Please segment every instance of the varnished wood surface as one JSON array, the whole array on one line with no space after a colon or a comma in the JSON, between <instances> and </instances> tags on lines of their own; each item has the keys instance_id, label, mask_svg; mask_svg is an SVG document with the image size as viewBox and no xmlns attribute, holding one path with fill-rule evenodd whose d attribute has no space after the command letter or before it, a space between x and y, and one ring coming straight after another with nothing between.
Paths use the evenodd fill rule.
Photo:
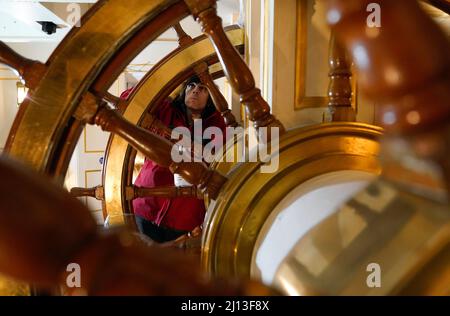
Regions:
<instances>
[{"instance_id":1,"label":"varnished wood surface","mask_svg":"<svg viewBox=\"0 0 450 316\"><path fill-rule=\"evenodd\" d=\"M28 59L20 55L14 51L7 45L0 41L0 62L11 67L17 71L21 77L25 80L25 84L28 88L33 89L36 87L39 81L46 71L46 66L40 62L33 60Z\"/></svg>"},{"instance_id":2,"label":"varnished wood surface","mask_svg":"<svg viewBox=\"0 0 450 316\"><path fill-rule=\"evenodd\" d=\"M64 286L67 275L66 266L70 263L79 264L81 271L81 288L66 289L65 293L75 295L212 295L271 294L275 292L255 282L210 280L202 274L197 263L191 257L169 248L150 246L142 241L134 234L122 229L115 229L103 232L97 230L95 222L85 207L65 190L56 186L27 167L4 157L0 157L0 173L20 183L21 191L16 190L9 181L0 181L0 252L8 256L0 256L0 270L3 274L33 283L42 288L52 288L59 284ZM22 194L26 195L28 199L22 199Z\"/></svg>"},{"instance_id":3,"label":"varnished wood surface","mask_svg":"<svg viewBox=\"0 0 450 316\"><path fill-rule=\"evenodd\" d=\"M200 2L195 0L185 0L187 5L196 19L201 25L203 31L211 40L229 81L235 92L240 95L241 102L246 106L249 119L254 122L255 128L264 127L277 127L280 131L280 136L284 131L284 127L270 112L270 108L266 101L261 96L260 90L256 88L254 78L249 68L236 50L231 44L223 30L221 18L217 16L216 7L216 1L212 0L204 1Z\"/></svg>"},{"instance_id":4,"label":"varnished wood surface","mask_svg":"<svg viewBox=\"0 0 450 316\"><path fill-rule=\"evenodd\" d=\"M336 39L336 38L333 34L330 39L329 50L329 64L330 70L329 74L330 80L328 90L328 96L329 100L328 105L330 112L332 122L341 121L356 121L356 115L355 111L352 107L352 100L353 94L351 82L351 63L344 48L342 46Z\"/></svg>"},{"instance_id":5,"label":"varnished wood surface","mask_svg":"<svg viewBox=\"0 0 450 316\"><path fill-rule=\"evenodd\" d=\"M204 62L195 66L195 71L200 78L203 84L207 86L212 99L216 108L221 114L224 119L226 126L235 127L239 126L236 119L232 113L226 100L214 82L212 77L209 72L208 65Z\"/></svg>"},{"instance_id":6,"label":"varnished wood surface","mask_svg":"<svg viewBox=\"0 0 450 316\"><path fill-rule=\"evenodd\" d=\"M376 112L379 116L378 120L386 130L388 136L400 138L419 158L432 160L441 166L450 190L450 41L437 24L424 12L416 1L405 0L387 1L389 0L378 1L381 7L382 27L369 27L366 21L368 14L366 10L369 0L330 0L328 11L340 18L332 21L331 25L337 36L346 46L352 55L357 69L360 87L379 107Z\"/></svg>"},{"instance_id":7,"label":"varnished wood surface","mask_svg":"<svg viewBox=\"0 0 450 316\"><path fill-rule=\"evenodd\" d=\"M188 35L181 26L180 23L176 23L173 27L177 34L178 38L178 42L181 47L189 45L193 43L194 41L191 36Z\"/></svg>"},{"instance_id":8,"label":"varnished wood surface","mask_svg":"<svg viewBox=\"0 0 450 316\"><path fill-rule=\"evenodd\" d=\"M105 131L114 133L121 137L125 140L137 150L141 152L148 158L161 166L167 167L174 173L178 173L188 182L198 186L198 188L208 194L212 199L216 198L221 188L226 181L225 177L216 171L208 169L207 165L202 162L196 162L191 152L183 151L183 158L181 162L175 162L172 158L172 154L173 143L165 138L150 132L132 124L125 119L115 110L108 108L103 101L88 93L84 96L82 101L75 114L76 118L83 121L100 126Z\"/></svg>"}]
</instances>

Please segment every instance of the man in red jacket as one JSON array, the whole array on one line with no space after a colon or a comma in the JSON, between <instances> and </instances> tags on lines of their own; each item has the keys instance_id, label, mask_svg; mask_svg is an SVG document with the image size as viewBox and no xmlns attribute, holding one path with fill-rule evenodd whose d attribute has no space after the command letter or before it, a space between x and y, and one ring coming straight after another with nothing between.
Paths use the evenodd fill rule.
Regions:
<instances>
[{"instance_id":1,"label":"man in red jacket","mask_svg":"<svg viewBox=\"0 0 450 316\"><path fill-rule=\"evenodd\" d=\"M133 206L137 225L140 231L148 236L156 242L164 242L173 240L191 231L203 223L206 210L203 200L189 197L166 198L156 197L137 198L133 202ZM203 85L198 77L194 76L185 82L183 89L173 101L167 100L160 104L154 115L164 124L170 128L183 127L188 127L192 135L194 135L194 119L202 119L202 130L212 126L220 128L224 136L226 127L222 117L216 109L210 96L207 87ZM135 182L136 186L143 187L174 186L174 176L168 168L162 167L147 158ZM209 140L204 140L203 145Z\"/></svg>"}]
</instances>

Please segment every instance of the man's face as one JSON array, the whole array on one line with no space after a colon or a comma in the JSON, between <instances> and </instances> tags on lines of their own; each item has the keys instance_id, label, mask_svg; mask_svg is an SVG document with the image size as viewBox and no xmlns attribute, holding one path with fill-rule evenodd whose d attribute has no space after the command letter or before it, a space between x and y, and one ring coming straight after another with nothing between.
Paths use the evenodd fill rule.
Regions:
<instances>
[{"instance_id":1,"label":"man's face","mask_svg":"<svg viewBox=\"0 0 450 316\"><path fill-rule=\"evenodd\" d=\"M193 110L203 110L206 106L208 100L209 94L208 90L206 86L200 83L189 83L186 88L185 95L185 102L186 106Z\"/></svg>"}]
</instances>

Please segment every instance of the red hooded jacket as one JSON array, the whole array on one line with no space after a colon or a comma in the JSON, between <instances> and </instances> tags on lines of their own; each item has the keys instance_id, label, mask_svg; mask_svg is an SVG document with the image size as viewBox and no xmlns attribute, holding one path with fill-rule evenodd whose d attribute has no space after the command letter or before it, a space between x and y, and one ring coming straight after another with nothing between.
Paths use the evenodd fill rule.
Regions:
<instances>
[{"instance_id":1,"label":"red hooded jacket","mask_svg":"<svg viewBox=\"0 0 450 316\"><path fill-rule=\"evenodd\" d=\"M206 210L205 209L204 201L200 199L185 197L169 198L151 197L133 199L133 206L135 214L158 225L177 230L190 231L203 223ZM149 187L170 186L174 186L174 176L168 168L162 167L147 158L134 184L139 187ZM187 127L193 132L193 127L189 127L185 116L181 110L172 105L171 100L165 100L158 108L154 116L167 126L173 128L182 126ZM219 127L225 136L226 126L222 117L218 111L216 111L208 117L202 120L202 127L203 131L207 128L212 126Z\"/></svg>"}]
</instances>

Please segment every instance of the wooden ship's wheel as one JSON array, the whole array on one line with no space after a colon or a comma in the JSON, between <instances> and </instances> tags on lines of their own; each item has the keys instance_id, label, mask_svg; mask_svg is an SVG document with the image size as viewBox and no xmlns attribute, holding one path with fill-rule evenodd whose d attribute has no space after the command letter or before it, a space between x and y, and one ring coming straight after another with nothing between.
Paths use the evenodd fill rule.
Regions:
<instances>
[{"instance_id":1,"label":"wooden ship's wheel","mask_svg":"<svg viewBox=\"0 0 450 316\"><path fill-rule=\"evenodd\" d=\"M187 34L182 34L179 41L184 44L164 58L141 80L127 100L122 102L123 115L129 122L148 129L153 125L156 125L150 113L154 111L159 103L166 98L188 78L195 73L194 67L199 68L212 79L223 77L223 71L212 46L209 44L209 40L204 36L194 39L190 38ZM105 154L105 162L103 170L103 190L104 212L112 226L123 223L127 217L123 215L132 213L130 200L136 196L132 181L133 177L139 172L140 166L135 164L136 159L142 161L143 155L137 151L120 137L110 136ZM243 51L244 37L242 29L234 26L226 29L227 35L231 42L238 50ZM221 93L217 89L216 93Z\"/></svg>"},{"instance_id":2,"label":"wooden ship's wheel","mask_svg":"<svg viewBox=\"0 0 450 316\"><path fill-rule=\"evenodd\" d=\"M136 152L131 147L158 163L180 174L201 191L208 206L201 246L203 271L214 277L239 278L244 281L253 276L251 268L258 237L276 205L290 192L306 181L327 173L346 170L359 171L377 175L382 171L379 159L381 128L354 122L350 101L348 66L339 45L332 40L330 102L333 112L333 122L286 132L256 88L252 75L234 47L242 46L242 32L236 28L224 31L215 12L215 1L115 0L98 2L83 18L82 27L73 29L58 47L45 65L25 59L3 46L0 60L19 70L31 90L13 125L6 148L8 155L26 164L38 172L48 174L61 184L84 123L96 124L113 133L108 145L106 164L103 173L103 200L112 224L124 223L124 215L131 212L126 189L130 187ZM102 234L96 231L85 210L73 201L67 203L67 213L60 209L68 197L55 189L47 194L43 184L33 178L24 178L30 195L38 203L28 211L38 219L62 211L51 220L24 225L17 232L7 229L0 234L1 252L13 252L12 259L21 264L10 267L7 260L0 262L0 269L12 276L40 285L54 285L59 282L64 264L75 259L89 267L82 294L171 294L175 293L250 294L271 293L262 286L244 282L234 284L206 283L198 273L181 280L194 283L177 291L164 286L164 276L170 275L170 268L177 269L179 256L168 249L145 247L125 232ZM434 201L432 197L418 198L415 191L404 183L395 187L406 211L413 205L419 208L420 217L407 216L402 223L410 226L403 237L402 225L395 226L386 219L368 221L368 237L352 248L340 247L328 249L347 228L360 224L361 219L351 217L342 223L338 221L349 211L347 206L315 228L297 244L276 275L276 284L283 293L310 294L355 294L367 292L352 283L359 275L353 267L360 267L366 263L364 255L396 269L404 268L405 272L386 277L390 285L382 290L382 294L395 294L402 291L422 294L443 293L449 289L447 279L433 279L435 293L425 286L411 286L413 279L426 280L425 272L438 264L445 273L448 259L449 225L447 201ZM171 142L135 126L152 127L151 109L194 71L218 61L258 131L261 127L278 128L280 135L278 152L274 154L281 163L274 173L261 174L259 169L268 162L246 162L224 163L218 158L208 167L201 163L173 163L170 158ZM419 70L420 78L401 77L400 82L391 82L381 73L392 64L378 53L375 44L388 49L391 39L390 35L369 37L359 23L367 1L356 1L348 8L344 1L331 1L330 10L336 10L342 18L333 25L337 36L353 53L356 64L360 67L362 87L373 97L385 96L381 114L394 113L397 121L380 120L392 131L404 135L440 124L448 124L448 68L441 72L436 65L449 67L447 39L439 33L415 4L399 1L432 34L427 43L435 58ZM128 63L153 40L191 13L199 21L213 46L206 45L206 38L189 41L146 76L128 100L120 100L109 95L107 90ZM448 145L436 136L429 138L412 137L414 153L438 162L446 169ZM412 180L439 193L447 177L425 176L419 171L405 170ZM18 254L6 241L19 235L24 236L18 244L27 249L26 238L36 238L32 252ZM420 45L405 41L405 49L418 48L410 54L422 63ZM379 225L389 225L392 239L377 238ZM419 84L431 82L430 91L415 95L413 88ZM437 105L434 113L423 106L423 98L431 96ZM166 272L157 278L144 267L144 263ZM406 65L394 58L399 75L409 74ZM52 226L61 237L57 243L45 233ZM235 124L223 104L219 108L230 125ZM392 14L403 7L381 1ZM5 210L5 217L11 224L20 224L19 220ZM361 58L361 49L374 64L367 68ZM401 162L386 170L401 176ZM5 163L4 171L22 177L19 171ZM431 139L437 146L421 151L423 142ZM395 182L395 175L379 181L389 187ZM309 266L325 260L323 269L317 272ZM99 267L112 260L119 262L102 272ZM325 281L339 280L340 287L325 287ZM429 229L419 238L413 234L424 225ZM411 106L422 120L411 122ZM73 227L57 230L66 220L72 221ZM56 255L47 254L46 249L65 250ZM236 151L237 140L224 152ZM406 254L417 259L405 265ZM171 258L173 264L165 268L162 262ZM396 253L393 263L387 259L392 252ZM267 147L279 140L269 138ZM359 211L363 208L354 203L350 206ZM427 242L430 246L428 253L422 249ZM399 243L393 250L388 241ZM402 55L393 49L391 57ZM17 196L3 196L6 202ZM143 262L126 264L127 259ZM113 29L109 20L118 21ZM360 50L355 49L356 42L362 45ZM113 110L106 104L112 104L119 110ZM409 103L401 98L407 94ZM366 190L376 190L374 184Z\"/></svg>"}]
</instances>

